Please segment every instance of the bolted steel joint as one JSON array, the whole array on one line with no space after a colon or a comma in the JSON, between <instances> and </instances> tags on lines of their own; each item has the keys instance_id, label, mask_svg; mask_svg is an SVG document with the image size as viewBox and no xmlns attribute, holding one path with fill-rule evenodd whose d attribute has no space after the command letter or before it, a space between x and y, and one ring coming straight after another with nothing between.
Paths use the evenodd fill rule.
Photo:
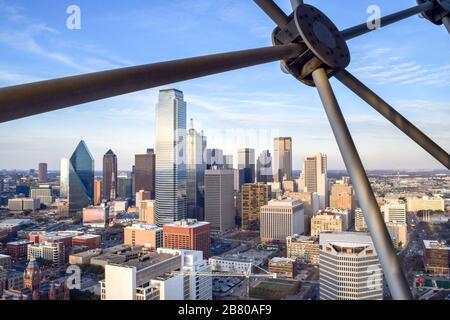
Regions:
<instances>
[{"instance_id":1,"label":"bolted steel joint","mask_svg":"<svg viewBox=\"0 0 450 320\"><path fill-rule=\"evenodd\" d=\"M416 0L418 4L422 4L424 3L431 2L435 4L433 8L423 13L422 12L422 16L433 23L437 25L442 25L443 23L443 19L446 17L450 17L450 0Z\"/></svg>"},{"instance_id":2,"label":"bolted steel joint","mask_svg":"<svg viewBox=\"0 0 450 320\"><path fill-rule=\"evenodd\" d=\"M275 45L295 43L301 45L301 49L297 57L287 60L282 60L282 68L304 84L311 86L315 86L312 76L312 73L319 68L323 68L329 77L346 68L350 62L350 53L345 40L341 33L332 21L322 12L318 9L310 5L300 4L296 9L288 18L288 24L282 28L278 27L274 30L272 37Z\"/></svg>"}]
</instances>

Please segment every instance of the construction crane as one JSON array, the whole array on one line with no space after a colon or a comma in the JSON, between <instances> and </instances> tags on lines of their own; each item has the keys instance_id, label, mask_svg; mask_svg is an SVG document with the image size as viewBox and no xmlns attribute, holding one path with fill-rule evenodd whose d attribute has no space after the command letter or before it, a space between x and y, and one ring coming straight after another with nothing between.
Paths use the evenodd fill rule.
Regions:
<instances>
[{"instance_id":1,"label":"construction crane","mask_svg":"<svg viewBox=\"0 0 450 320\"><path fill-rule=\"evenodd\" d=\"M252 265L244 272L190 272L176 271L169 273L172 275L179 275L188 276L220 278L221 277L227 278L228 277L237 277L241 278L244 277L246 280L247 289L246 287L246 293L247 301L250 297L250 293L251 283L250 279L254 278L263 279L277 279L277 273L271 273L264 269L256 265ZM254 273L253 270L254 268L259 269L265 273L258 274Z\"/></svg>"}]
</instances>

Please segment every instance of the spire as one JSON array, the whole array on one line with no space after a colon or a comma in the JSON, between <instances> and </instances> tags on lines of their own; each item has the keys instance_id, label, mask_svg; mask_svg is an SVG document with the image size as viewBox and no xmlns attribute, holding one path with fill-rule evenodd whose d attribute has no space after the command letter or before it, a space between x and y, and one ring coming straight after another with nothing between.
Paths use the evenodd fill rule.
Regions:
<instances>
[{"instance_id":1,"label":"spire","mask_svg":"<svg viewBox=\"0 0 450 320\"><path fill-rule=\"evenodd\" d=\"M194 120L192 117L190 120L190 125L189 129L192 130L194 129Z\"/></svg>"}]
</instances>

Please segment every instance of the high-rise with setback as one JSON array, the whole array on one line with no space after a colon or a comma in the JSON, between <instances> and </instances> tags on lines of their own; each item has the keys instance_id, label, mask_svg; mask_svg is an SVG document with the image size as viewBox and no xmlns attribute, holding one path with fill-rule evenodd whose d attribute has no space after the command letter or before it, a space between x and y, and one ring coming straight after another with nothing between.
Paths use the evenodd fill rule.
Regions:
<instances>
[{"instance_id":1,"label":"high-rise with setback","mask_svg":"<svg viewBox=\"0 0 450 320\"><path fill-rule=\"evenodd\" d=\"M117 193L117 184L118 168L117 157L111 149L103 156L103 199L108 200L115 200Z\"/></svg>"}]
</instances>

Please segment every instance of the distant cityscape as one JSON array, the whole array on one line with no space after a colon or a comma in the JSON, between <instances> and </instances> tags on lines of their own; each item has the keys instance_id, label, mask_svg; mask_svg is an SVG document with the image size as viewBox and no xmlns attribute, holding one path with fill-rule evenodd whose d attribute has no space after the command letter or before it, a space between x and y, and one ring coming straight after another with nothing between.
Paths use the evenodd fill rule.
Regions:
<instances>
[{"instance_id":1,"label":"distant cityscape","mask_svg":"<svg viewBox=\"0 0 450 320\"><path fill-rule=\"evenodd\" d=\"M95 172L95 162L86 141L80 141L72 153L61 160L60 171L49 171L44 154L35 170L0 170L0 300L392 300L379 259L350 177L345 172L329 170L325 149L306 156L303 165L293 164L293 138L274 136L273 145L257 154L253 146L237 149L237 158L211 146L215 144L187 116L187 105L183 92L175 89L160 90L156 111L156 144L136 155L133 167L123 171L118 169L118 159L112 146L105 146L101 172ZM416 299L443 300L450 299L450 173L446 171L384 171L368 171L371 184L393 244L401 261L402 268Z\"/></svg>"}]
</instances>

